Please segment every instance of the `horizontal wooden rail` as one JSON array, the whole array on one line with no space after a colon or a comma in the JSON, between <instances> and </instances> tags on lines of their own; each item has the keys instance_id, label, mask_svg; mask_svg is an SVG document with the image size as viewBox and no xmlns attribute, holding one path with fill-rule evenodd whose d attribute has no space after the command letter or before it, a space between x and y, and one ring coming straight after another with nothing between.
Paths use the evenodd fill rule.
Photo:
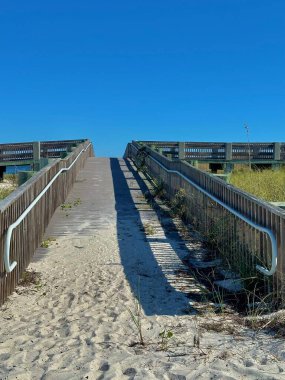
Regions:
<instances>
[{"instance_id":1,"label":"horizontal wooden rail","mask_svg":"<svg viewBox=\"0 0 285 380\"><path fill-rule=\"evenodd\" d=\"M14 161L12 162L31 161L34 159L34 142L28 142L24 143L18 143L0 144L0 162L7 162ZM71 148L83 143L85 140L64 140L62 141L48 141L40 142L40 149L39 156L42 158L61 158L63 153L71 152Z\"/></svg>"},{"instance_id":2,"label":"horizontal wooden rail","mask_svg":"<svg viewBox=\"0 0 285 380\"><path fill-rule=\"evenodd\" d=\"M91 142L87 140L72 149L74 150L64 159L56 159L50 164L45 167L1 202L0 203L0 303L1 305L14 290L19 280L22 273L29 264L32 257L35 251L41 242L46 228L56 208L65 201L68 194L74 183L78 173L85 163L88 157L93 156L93 150L92 146L87 147ZM17 265L11 273L7 273L5 269L4 256L4 249L5 237L9 226L19 219L32 203L60 171L69 167L71 167L69 171L57 177L54 182L24 219L14 230L11 242L10 250L11 262L17 262ZM81 151L86 148L88 149L77 158Z\"/></svg>"},{"instance_id":3,"label":"horizontal wooden rail","mask_svg":"<svg viewBox=\"0 0 285 380\"><path fill-rule=\"evenodd\" d=\"M176 159L183 159L190 160L219 162L222 161L229 162L233 161L238 162L248 161L250 160L254 162L285 162L285 143L274 142L266 143L242 143L208 142L174 142L152 141L140 141L139 143L149 146L164 154Z\"/></svg>"}]
</instances>

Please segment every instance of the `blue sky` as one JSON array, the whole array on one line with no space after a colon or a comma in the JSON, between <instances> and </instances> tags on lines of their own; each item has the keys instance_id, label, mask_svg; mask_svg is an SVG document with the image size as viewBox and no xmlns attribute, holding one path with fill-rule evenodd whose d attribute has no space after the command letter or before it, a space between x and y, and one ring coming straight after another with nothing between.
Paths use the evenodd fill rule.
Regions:
<instances>
[{"instance_id":1,"label":"blue sky","mask_svg":"<svg viewBox=\"0 0 285 380\"><path fill-rule=\"evenodd\" d=\"M285 141L285 0L112 0L96 1L51 0L47 1L0 0L0 118L1 142L79 138L87 137L93 140L98 156L121 156L127 142L133 140L246 141L244 123L249 124L251 141Z\"/></svg>"}]
</instances>

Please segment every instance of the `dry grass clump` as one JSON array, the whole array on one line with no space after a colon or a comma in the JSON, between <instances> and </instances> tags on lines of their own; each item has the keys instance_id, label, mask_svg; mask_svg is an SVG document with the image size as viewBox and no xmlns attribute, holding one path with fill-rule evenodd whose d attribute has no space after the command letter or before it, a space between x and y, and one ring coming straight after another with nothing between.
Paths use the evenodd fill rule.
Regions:
<instances>
[{"instance_id":1,"label":"dry grass clump","mask_svg":"<svg viewBox=\"0 0 285 380\"><path fill-rule=\"evenodd\" d=\"M266 201L273 202L280 202L285 201L285 169L275 170L252 170L248 169L243 169L233 172L230 179L230 183L235 186L256 196Z\"/></svg>"},{"instance_id":2,"label":"dry grass clump","mask_svg":"<svg viewBox=\"0 0 285 380\"><path fill-rule=\"evenodd\" d=\"M24 271L20 280L19 283L20 286L28 287L29 286L34 285L38 286L40 283L41 275L39 272L31 271Z\"/></svg>"},{"instance_id":3,"label":"dry grass clump","mask_svg":"<svg viewBox=\"0 0 285 380\"><path fill-rule=\"evenodd\" d=\"M207 321L201 321L200 320L199 325L203 330L208 331L213 331L219 333L225 333L229 334L234 335L238 333L240 328L240 321L234 320L228 320L224 317L222 317L218 320L213 320L209 318Z\"/></svg>"},{"instance_id":4,"label":"dry grass clump","mask_svg":"<svg viewBox=\"0 0 285 380\"><path fill-rule=\"evenodd\" d=\"M0 200L2 200L6 198L11 192L13 192L14 189L8 188L3 188L1 189L0 187Z\"/></svg>"},{"instance_id":5,"label":"dry grass clump","mask_svg":"<svg viewBox=\"0 0 285 380\"><path fill-rule=\"evenodd\" d=\"M285 315L284 310L279 310L277 312L265 315L249 317L244 318L245 326L246 326L258 331L265 330L271 330L275 335L275 337L285 337Z\"/></svg>"},{"instance_id":6,"label":"dry grass clump","mask_svg":"<svg viewBox=\"0 0 285 380\"><path fill-rule=\"evenodd\" d=\"M155 230L154 226L150 223L147 223L143 225L146 236L147 235L153 235L155 234Z\"/></svg>"},{"instance_id":7,"label":"dry grass clump","mask_svg":"<svg viewBox=\"0 0 285 380\"><path fill-rule=\"evenodd\" d=\"M5 181L0 182L0 200L4 199L16 189L16 183L13 176L10 176L12 177L4 180Z\"/></svg>"}]
</instances>

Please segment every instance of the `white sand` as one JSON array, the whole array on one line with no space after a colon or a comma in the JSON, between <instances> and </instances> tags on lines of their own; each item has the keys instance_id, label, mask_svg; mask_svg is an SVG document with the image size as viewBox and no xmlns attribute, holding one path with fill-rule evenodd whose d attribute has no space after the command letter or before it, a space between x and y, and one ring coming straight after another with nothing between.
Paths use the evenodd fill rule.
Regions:
<instances>
[{"instance_id":1,"label":"white sand","mask_svg":"<svg viewBox=\"0 0 285 380\"><path fill-rule=\"evenodd\" d=\"M161 379L181 380L186 379L285 379L285 340L278 339L237 326L234 334L208 332L199 327L206 321L211 323L216 317L210 315L196 317L192 313L186 293L192 285L190 279L181 278L175 270L185 268L180 259L188 253L176 238L166 238L154 211L147 207L132 173L120 162L124 177L115 161L112 165L112 172L116 182L115 191L111 185L108 190L103 191L106 184L112 185L112 176L108 160L91 159L79 179L69 197L70 201L80 197L83 203L67 211L57 210L46 236L56 236L56 241L47 249L39 249L29 269L42 273L40 285L19 289L0 310L0 379ZM133 345L138 341L138 334L127 308L134 311L136 302L132 290L140 295L142 307L142 327L146 346ZM164 329L173 331L174 336L163 352L161 348L159 335ZM145 223L151 223L156 233L146 238L141 229L141 220ZM131 205L124 178L126 179L135 203ZM200 336L200 348L193 347L194 336ZM92 190L84 196L82 191L87 188Z\"/></svg>"}]
</instances>

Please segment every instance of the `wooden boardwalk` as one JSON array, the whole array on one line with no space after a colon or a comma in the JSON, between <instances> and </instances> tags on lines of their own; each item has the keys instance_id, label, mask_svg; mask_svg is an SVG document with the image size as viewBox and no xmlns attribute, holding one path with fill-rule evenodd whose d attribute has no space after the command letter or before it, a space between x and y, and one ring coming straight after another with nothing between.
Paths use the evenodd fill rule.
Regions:
<instances>
[{"instance_id":1,"label":"wooden boardwalk","mask_svg":"<svg viewBox=\"0 0 285 380\"><path fill-rule=\"evenodd\" d=\"M229 379L250 378L266 380L271 379L282 380L284 376L284 340L270 337L260 332L256 334L244 329L226 314L209 313L209 303L204 306L204 315L197 312L195 302L201 304L206 300L205 294L198 294L202 289L187 270L185 260L195 255L203 256L203 246L189 237L180 235L176 220L162 213L151 207L143 195L149 184L142 175L135 170L130 160L116 159L104 159L89 157L80 170L65 202L73 207L57 207L46 231L46 238L55 237L49 247L38 249L29 266L29 270L40 274L40 283L26 287L19 287L2 308L0 315L0 379L90 380L135 378L140 379ZM138 344L138 334L130 314L136 310L137 298L141 305L141 318L145 348ZM223 326L225 322L232 333L211 331L207 326ZM161 340L162 331L171 331L175 335L164 346ZM201 346L192 345L201 330ZM152 234L146 234L143 227L152 224Z\"/></svg>"},{"instance_id":2,"label":"wooden boardwalk","mask_svg":"<svg viewBox=\"0 0 285 380\"><path fill-rule=\"evenodd\" d=\"M177 273L181 271L187 272L189 268L182 262L191 252L192 243L179 236L173 223L169 217L159 218L155 210L150 207L143 195L146 184L138 175L130 160L111 158L94 158L89 158L85 166L80 172L74 185L65 203L67 208L59 207L55 212L44 235L46 239L52 238L58 241L65 239L73 239L95 238L99 233L109 235L110 231L114 231L114 239L117 243L120 259L118 263L123 269L133 293L137 294L138 275L143 277L139 294L144 312L148 315L157 314L186 314L183 310L188 304L186 295L191 291L192 287L198 289L196 281L191 276L181 278ZM49 255L49 250L42 248L38 248L31 263L37 262ZM150 224L154 230L152 234L148 236L143 229ZM169 287L174 290L172 294L168 293ZM173 311L174 297L177 305ZM67 207L72 204L72 208ZM170 229L171 233L166 232Z\"/></svg>"}]
</instances>

